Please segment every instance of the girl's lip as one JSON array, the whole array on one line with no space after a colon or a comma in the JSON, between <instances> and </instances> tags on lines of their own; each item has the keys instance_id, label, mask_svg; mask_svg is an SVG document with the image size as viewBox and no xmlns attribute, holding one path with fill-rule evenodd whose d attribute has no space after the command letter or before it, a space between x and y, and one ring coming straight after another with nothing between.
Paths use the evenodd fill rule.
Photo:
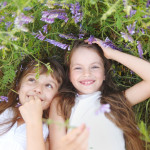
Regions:
<instances>
[{"instance_id":1,"label":"girl's lip","mask_svg":"<svg viewBox=\"0 0 150 150\"><path fill-rule=\"evenodd\" d=\"M94 80L81 80L83 81L78 81L83 85L90 85L94 83L96 81Z\"/></svg>"},{"instance_id":2,"label":"girl's lip","mask_svg":"<svg viewBox=\"0 0 150 150\"><path fill-rule=\"evenodd\" d=\"M44 101L42 98L38 97L41 101ZM31 96L36 96L34 95L28 95L28 97Z\"/></svg>"}]
</instances>

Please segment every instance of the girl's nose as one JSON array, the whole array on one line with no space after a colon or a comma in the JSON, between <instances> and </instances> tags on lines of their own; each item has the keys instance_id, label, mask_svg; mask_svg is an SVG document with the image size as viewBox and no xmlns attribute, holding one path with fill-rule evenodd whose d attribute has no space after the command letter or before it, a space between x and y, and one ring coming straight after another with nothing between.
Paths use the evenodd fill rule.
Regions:
<instances>
[{"instance_id":1,"label":"girl's nose","mask_svg":"<svg viewBox=\"0 0 150 150\"><path fill-rule=\"evenodd\" d=\"M42 92L42 86L41 85L37 85L34 89L34 92L37 94L41 94Z\"/></svg>"},{"instance_id":2,"label":"girl's nose","mask_svg":"<svg viewBox=\"0 0 150 150\"><path fill-rule=\"evenodd\" d=\"M84 69L83 74L85 76L89 76L91 72L90 73L90 69Z\"/></svg>"}]
</instances>

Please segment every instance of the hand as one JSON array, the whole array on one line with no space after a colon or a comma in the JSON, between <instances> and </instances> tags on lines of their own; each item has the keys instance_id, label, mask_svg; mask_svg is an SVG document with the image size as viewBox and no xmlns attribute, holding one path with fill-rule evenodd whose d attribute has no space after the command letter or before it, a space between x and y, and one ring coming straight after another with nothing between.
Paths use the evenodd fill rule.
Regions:
<instances>
[{"instance_id":1,"label":"hand","mask_svg":"<svg viewBox=\"0 0 150 150\"><path fill-rule=\"evenodd\" d=\"M75 129L74 129L71 131L65 136L61 139L60 148L57 149L59 150L87 150L88 148L88 140L89 132L87 128L86 129L85 125L81 125L81 126Z\"/></svg>"},{"instance_id":2,"label":"hand","mask_svg":"<svg viewBox=\"0 0 150 150\"><path fill-rule=\"evenodd\" d=\"M39 122L42 122L42 111L43 113L41 101L37 96L30 96L29 99L29 101L28 101L21 106L20 105L19 110L25 122L25 123L30 124L35 124Z\"/></svg>"},{"instance_id":3,"label":"hand","mask_svg":"<svg viewBox=\"0 0 150 150\"><path fill-rule=\"evenodd\" d=\"M111 59L111 54L114 53L115 49L112 49L112 48L108 46L104 46L104 41L101 40L97 38L95 38L95 39L92 43L95 43L101 47L104 53L104 55L107 59ZM84 41L87 42L89 45L90 43L88 42L88 39Z\"/></svg>"}]
</instances>

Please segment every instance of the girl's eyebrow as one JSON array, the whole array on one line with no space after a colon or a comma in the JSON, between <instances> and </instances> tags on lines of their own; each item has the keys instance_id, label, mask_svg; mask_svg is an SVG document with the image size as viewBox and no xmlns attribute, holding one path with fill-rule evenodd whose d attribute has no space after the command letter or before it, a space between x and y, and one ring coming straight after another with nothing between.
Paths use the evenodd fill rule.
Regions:
<instances>
[{"instance_id":1,"label":"girl's eyebrow","mask_svg":"<svg viewBox=\"0 0 150 150\"><path fill-rule=\"evenodd\" d=\"M50 83L54 84L57 88L58 84L57 80L55 81L53 81L49 79L47 82ZM55 79L54 78L54 80L55 80Z\"/></svg>"},{"instance_id":2,"label":"girl's eyebrow","mask_svg":"<svg viewBox=\"0 0 150 150\"><path fill-rule=\"evenodd\" d=\"M35 73L28 73L23 77L25 78L29 76L34 76L35 78Z\"/></svg>"}]
</instances>

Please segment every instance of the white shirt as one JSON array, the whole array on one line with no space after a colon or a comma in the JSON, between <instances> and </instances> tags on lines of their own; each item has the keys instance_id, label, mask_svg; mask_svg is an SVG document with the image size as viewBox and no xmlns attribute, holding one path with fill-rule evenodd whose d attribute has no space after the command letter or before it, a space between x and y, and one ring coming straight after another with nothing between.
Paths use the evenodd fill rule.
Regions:
<instances>
[{"instance_id":1,"label":"white shirt","mask_svg":"<svg viewBox=\"0 0 150 150\"><path fill-rule=\"evenodd\" d=\"M17 121L10 130L1 136L0 137L0 150L26 150L26 124L23 124L18 127L17 126ZM5 110L0 116L0 121L4 121L5 119L12 118L13 116L12 108L9 108ZM43 137L46 142L46 138L47 139L49 133L48 126L45 124L43 124ZM0 127L0 130L4 128L5 126L6 128L5 124L4 126Z\"/></svg>"},{"instance_id":2,"label":"white shirt","mask_svg":"<svg viewBox=\"0 0 150 150\"><path fill-rule=\"evenodd\" d=\"M99 109L101 105L100 103L101 91L100 93L99 91L94 93L86 95L77 95L76 99L75 100L75 105L72 109L69 125L73 127L76 127L84 123L86 124L86 125L89 129L90 136L89 137L89 150L125 150L125 142L123 134L123 131L119 128L112 122L106 117L104 113L100 113L98 114L96 113L98 109Z\"/></svg>"}]
</instances>

